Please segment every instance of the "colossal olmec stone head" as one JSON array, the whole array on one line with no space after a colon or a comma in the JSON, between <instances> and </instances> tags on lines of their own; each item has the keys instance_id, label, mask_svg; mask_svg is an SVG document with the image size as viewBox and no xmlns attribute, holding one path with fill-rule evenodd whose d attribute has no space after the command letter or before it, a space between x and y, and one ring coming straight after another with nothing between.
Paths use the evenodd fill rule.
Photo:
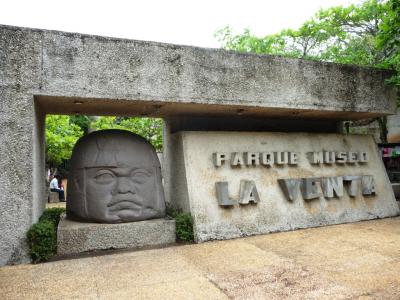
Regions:
<instances>
[{"instance_id":1,"label":"colossal olmec stone head","mask_svg":"<svg viewBox=\"0 0 400 300\"><path fill-rule=\"evenodd\" d=\"M161 181L161 171L160 164L155 150L151 144L141 137L130 132L122 130L105 130L93 132L81 138L74 147L71 162L71 166L68 181L67 218L90 222L111 223L130 222L163 217L165 216L165 205L163 189Z\"/></svg>"}]
</instances>

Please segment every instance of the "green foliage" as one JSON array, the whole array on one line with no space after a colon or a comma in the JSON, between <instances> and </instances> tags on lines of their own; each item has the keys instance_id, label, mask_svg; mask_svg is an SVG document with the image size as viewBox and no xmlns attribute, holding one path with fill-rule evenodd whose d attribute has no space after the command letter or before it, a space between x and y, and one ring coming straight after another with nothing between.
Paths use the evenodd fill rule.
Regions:
<instances>
[{"instance_id":1,"label":"green foliage","mask_svg":"<svg viewBox=\"0 0 400 300\"><path fill-rule=\"evenodd\" d=\"M27 233L28 244L30 249L30 255L33 262L36 263L46 261L54 255L56 254L57 248L57 228L60 218L61 214L65 212L65 208L50 208L45 210L41 217L40 216L39 222L31 226Z\"/></svg>"},{"instance_id":2,"label":"green foliage","mask_svg":"<svg viewBox=\"0 0 400 300\"><path fill-rule=\"evenodd\" d=\"M52 222L57 228L60 218L61 214L62 214L66 212L65 208L57 207L53 207L55 208L49 208L44 211L42 215L39 219L39 222L46 221L48 221Z\"/></svg>"},{"instance_id":3,"label":"green foliage","mask_svg":"<svg viewBox=\"0 0 400 300\"><path fill-rule=\"evenodd\" d=\"M249 29L245 29L243 33L238 35L234 35L230 27L226 26L215 33L215 37L221 42L223 43L223 47L228 50L233 50L241 52L253 52L261 54L263 53L277 55L286 55L285 46L285 41L283 37L279 34L266 36L263 38L259 38L252 35Z\"/></svg>"},{"instance_id":4,"label":"green foliage","mask_svg":"<svg viewBox=\"0 0 400 300\"><path fill-rule=\"evenodd\" d=\"M111 117L106 116L102 117L98 117L93 123L92 121L91 128L94 130L115 129L122 129L119 125L117 121L117 117Z\"/></svg>"},{"instance_id":5,"label":"green foliage","mask_svg":"<svg viewBox=\"0 0 400 300\"><path fill-rule=\"evenodd\" d=\"M155 147L157 151L162 151L162 119L154 118L128 118L106 117L99 117L95 122L91 124L91 127L96 130L107 129L121 129L130 131L137 134L141 136L147 140Z\"/></svg>"},{"instance_id":6,"label":"green foliage","mask_svg":"<svg viewBox=\"0 0 400 300\"><path fill-rule=\"evenodd\" d=\"M64 162L69 160L71 156L73 147L79 138L88 132L89 128L96 130L105 129L122 129L131 131L143 137L151 143L158 151L162 151L162 120L154 118L128 118L106 117L100 117L96 119L92 117L81 115L75 116L53 115L46 116L46 161L49 166L54 167L59 167Z\"/></svg>"},{"instance_id":7,"label":"green foliage","mask_svg":"<svg viewBox=\"0 0 400 300\"><path fill-rule=\"evenodd\" d=\"M216 37L225 49L243 52L253 52L316 60L320 60L340 63L389 68L397 70L397 74L391 79L391 83L399 85L400 59L399 47L400 39L400 5L398 0L383 1L379 0L365 0L359 5L350 5L346 7L339 6L321 10L316 13L314 17L307 21L297 29L286 29L276 34L263 37L256 37L247 29L241 34L235 35L228 26L216 32Z\"/></svg>"},{"instance_id":8,"label":"green foliage","mask_svg":"<svg viewBox=\"0 0 400 300\"><path fill-rule=\"evenodd\" d=\"M61 164L63 160L68 160L71 156L73 147L78 139L83 135L83 132L78 125L70 123L70 119L69 116L57 115L48 115L46 118L46 128L45 132L46 138L46 161L48 165L53 166L57 166Z\"/></svg>"},{"instance_id":9,"label":"green foliage","mask_svg":"<svg viewBox=\"0 0 400 300\"><path fill-rule=\"evenodd\" d=\"M385 15L379 28L379 32L377 36L377 46L384 54L385 59L384 63L388 67L390 67L396 71L396 74L391 78L390 83L395 85L400 86L400 2L397 0L389 0L387 6L388 6L388 10ZM398 99L398 104L400 104L400 99Z\"/></svg>"},{"instance_id":10,"label":"green foliage","mask_svg":"<svg viewBox=\"0 0 400 300\"><path fill-rule=\"evenodd\" d=\"M395 74L386 82L400 87L400 0L364 0L358 5L350 5L346 7L339 6L321 10L316 13L314 17L307 21L296 30L290 29L282 30L280 33L263 37L256 37L247 29L241 34L235 35L228 26L218 31L215 35L225 49L246 52L262 53L314 60L319 60L347 64L351 64L392 69ZM387 138L387 127L385 117L377 120L381 130L381 142L385 142ZM400 108L400 97L397 102Z\"/></svg>"},{"instance_id":11,"label":"green foliage","mask_svg":"<svg viewBox=\"0 0 400 300\"><path fill-rule=\"evenodd\" d=\"M28 244L30 249L30 255L33 262L36 263L48 260L52 256L56 253L57 240L56 235L56 226L50 221L46 220L35 224L31 227L27 233Z\"/></svg>"},{"instance_id":12,"label":"green foliage","mask_svg":"<svg viewBox=\"0 0 400 300\"><path fill-rule=\"evenodd\" d=\"M194 240L193 229L193 221L192 216L188 213L180 213L175 217L176 225L176 234L178 239L180 240L189 242Z\"/></svg>"},{"instance_id":13,"label":"green foliage","mask_svg":"<svg viewBox=\"0 0 400 300\"><path fill-rule=\"evenodd\" d=\"M175 219L176 223L176 233L177 239L181 241L190 242L194 240L193 229L193 221L192 217L189 213L185 213L168 205L167 206L167 215Z\"/></svg>"},{"instance_id":14,"label":"green foliage","mask_svg":"<svg viewBox=\"0 0 400 300\"><path fill-rule=\"evenodd\" d=\"M93 117L88 116L84 115L72 115L70 116L69 117L69 123L72 124L79 126L84 135L88 134L88 131Z\"/></svg>"}]
</instances>

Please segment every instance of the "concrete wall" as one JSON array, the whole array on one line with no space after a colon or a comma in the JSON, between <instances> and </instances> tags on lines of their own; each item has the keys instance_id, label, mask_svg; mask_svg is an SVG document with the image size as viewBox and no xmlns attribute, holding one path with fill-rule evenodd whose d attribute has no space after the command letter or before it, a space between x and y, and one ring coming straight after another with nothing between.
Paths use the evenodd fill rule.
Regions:
<instances>
[{"instance_id":1,"label":"concrete wall","mask_svg":"<svg viewBox=\"0 0 400 300\"><path fill-rule=\"evenodd\" d=\"M35 203L33 197L35 192L37 201L41 193L36 186L39 181L35 179L34 166L35 152L38 148L34 136L36 129L41 130L37 125L38 120L35 112L33 91L38 89L41 76L41 33L19 30L6 30L2 28L0 33L0 163L0 265L24 262L28 261L26 240L25 239L27 228L36 221L39 214L39 204Z\"/></svg>"},{"instance_id":2,"label":"concrete wall","mask_svg":"<svg viewBox=\"0 0 400 300\"><path fill-rule=\"evenodd\" d=\"M399 112L395 115L390 116L387 118L388 136L388 142L391 143L399 143L400 141L400 114Z\"/></svg>"},{"instance_id":3,"label":"concrete wall","mask_svg":"<svg viewBox=\"0 0 400 300\"><path fill-rule=\"evenodd\" d=\"M397 114L388 116L386 125L388 130L387 135L387 139L388 143L400 143L400 114L398 111ZM381 143L381 131L380 126L378 121L374 121L368 125L360 126L350 126L350 133L359 134L368 134L372 135L377 143Z\"/></svg>"},{"instance_id":4,"label":"concrete wall","mask_svg":"<svg viewBox=\"0 0 400 300\"><path fill-rule=\"evenodd\" d=\"M36 221L43 208L44 188L43 121L45 113L83 113L95 115L135 115L174 118L178 116L234 116L300 119L304 118L316 120L328 118L334 123L340 120L354 119L395 113L395 90L384 85L384 80L390 76L390 72L386 71L262 55L242 54L221 50L190 47L165 44L5 26L0 26L0 149L0 256L0 265L16 263L27 261L25 234L30 225Z\"/></svg>"},{"instance_id":5,"label":"concrete wall","mask_svg":"<svg viewBox=\"0 0 400 300\"><path fill-rule=\"evenodd\" d=\"M391 75L389 71L263 55L244 54L214 49L208 49L140 41L117 39L60 32L26 29L2 26L0 30L3 40L16 43L17 49L25 48L13 65L17 68L22 58L26 63L35 61L41 64L23 73L47 112L60 113L79 111L99 115L108 112L109 106L122 113L131 113L159 115L195 114L220 114L237 113L237 109L244 109L241 114L312 118L328 117L336 119L349 119L395 113L395 90L384 85L383 81ZM4 47L1 55L10 58L15 52L13 48ZM78 107L70 104L77 98L83 98L84 103ZM2 80L13 81L12 76L2 73Z\"/></svg>"},{"instance_id":6,"label":"concrete wall","mask_svg":"<svg viewBox=\"0 0 400 300\"><path fill-rule=\"evenodd\" d=\"M34 123L33 134L33 150L32 154L33 160L33 173L32 196L32 221L36 222L41 215L45 207L47 200L48 193L47 178L46 170L44 169L45 163L45 114L35 105Z\"/></svg>"}]
</instances>

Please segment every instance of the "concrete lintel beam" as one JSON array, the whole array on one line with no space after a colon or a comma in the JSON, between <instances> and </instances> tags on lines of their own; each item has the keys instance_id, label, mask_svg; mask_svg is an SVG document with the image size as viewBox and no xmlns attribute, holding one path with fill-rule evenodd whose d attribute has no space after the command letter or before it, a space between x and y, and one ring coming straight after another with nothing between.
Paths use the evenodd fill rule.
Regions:
<instances>
[{"instance_id":1,"label":"concrete lintel beam","mask_svg":"<svg viewBox=\"0 0 400 300\"><path fill-rule=\"evenodd\" d=\"M263 116L274 115L285 115L317 118L356 119L395 114L396 89L384 85L385 80L391 76L391 72L378 69L286 58L275 56L233 52L220 49L210 49L142 41L120 39L54 31L50 31L4 26L0 26L0 35L4 36L21 37L20 43L27 49L36 47L39 42L42 51L37 53L27 52L27 55L41 55L40 84L28 89L35 95L48 95L52 97L87 98L93 100L110 99L122 101L134 104L139 102L168 104L172 110L165 109L165 115L170 115L175 105L179 114L208 113L204 107L210 106L210 113L216 114L222 109L256 112L258 109ZM55 112L61 109L62 101L53 100L51 106ZM8 57L12 55L12 49L0 49L2 56ZM0 74L0 82L8 82L7 73ZM41 40L23 38L30 35L41 36ZM164 114L162 110L154 115ZM30 48L26 43L33 43Z\"/></svg>"}]
</instances>

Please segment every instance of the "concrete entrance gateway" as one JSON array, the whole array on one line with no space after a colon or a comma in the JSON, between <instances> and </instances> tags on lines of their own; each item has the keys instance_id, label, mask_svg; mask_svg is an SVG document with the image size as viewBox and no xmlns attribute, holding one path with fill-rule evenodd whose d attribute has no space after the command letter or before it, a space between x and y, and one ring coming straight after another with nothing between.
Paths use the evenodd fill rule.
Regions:
<instances>
[{"instance_id":1,"label":"concrete entrance gateway","mask_svg":"<svg viewBox=\"0 0 400 300\"><path fill-rule=\"evenodd\" d=\"M166 201L191 213L194 218L195 239L199 242L214 239L223 239L276 231L393 216L399 213L393 193L372 139L368 137L342 135L340 129L342 120L354 120L395 114L396 91L383 83L391 75L389 71L263 55L243 54L217 49L207 49L174 45L5 26L0 26L0 154L0 265L20 263L29 261L25 236L28 228L37 221L45 206L44 135L45 114L67 114L114 115L161 117L165 120L164 137L164 188Z\"/></svg>"}]
</instances>

